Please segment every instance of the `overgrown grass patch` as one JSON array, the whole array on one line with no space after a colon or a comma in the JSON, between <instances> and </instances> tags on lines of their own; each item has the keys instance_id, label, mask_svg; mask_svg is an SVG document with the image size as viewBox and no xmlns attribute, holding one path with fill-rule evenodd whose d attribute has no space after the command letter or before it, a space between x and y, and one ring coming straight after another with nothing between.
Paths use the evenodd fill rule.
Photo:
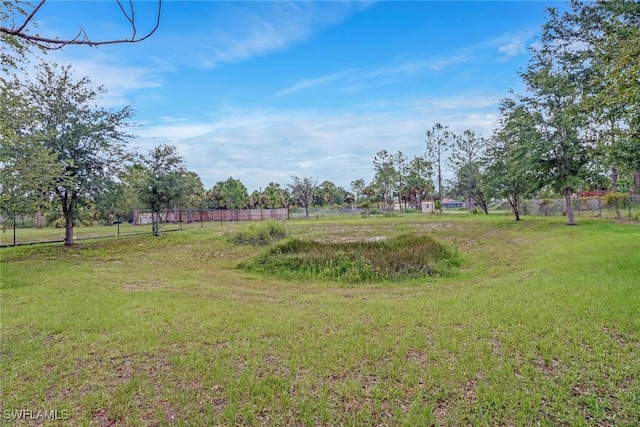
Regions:
<instances>
[{"instance_id":1,"label":"overgrown grass patch","mask_svg":"<svg viewBox=\"0 0 640 427\"><path fill-rule=\"evenodd\" d=\"M460 258L456 251L426 235L402 235L389 239L377 239L361 241L324 242L295 238L289 239L276 245L249 261L241 263L240 267L250 271L276 275L283 277L338 279L351 282L374 281L392 281L430 277L449 276L460 263Z\"/></svg>"},{"instance_id":2,"label":"overgrown grass patch","mask_svg":"<svg viewBox=\"0 0 640 427\"><path fill-rule=\"evenodd\" d=\"M270 220L269 221L257 222L240 225L233 233L229 240L231 242L235 244L254 245L266 245L286 237L286 229L284 223L280 221Z\"/></svg>"}]
</instances>

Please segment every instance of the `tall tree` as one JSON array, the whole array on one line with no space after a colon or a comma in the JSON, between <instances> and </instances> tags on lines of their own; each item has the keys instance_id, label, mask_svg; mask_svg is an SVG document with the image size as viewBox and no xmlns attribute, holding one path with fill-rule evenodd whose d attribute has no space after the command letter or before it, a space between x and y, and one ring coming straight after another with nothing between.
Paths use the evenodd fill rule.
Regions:
<instances>
[{"instance_id":1,"label":"tall tree","mask_svg":"<svg viewBox=\"0 0 640 427\"><path fill-rule=\"evenodd\" d=\"M455 178L455 183L454 188L467 199L467 205L470 212L473 208L474 202L482 209L485 214L488 214L488 207L484 192L481 186L482 170L482 159L486 150L487 142L485 139L477 135L471 130L465 130L462 135L454 135L449 159L449 163L454 172Z\"/></svg>"},{"instance_id":2,"label":"tall tree","mask_svg":"<svg viewBox=\"0 0 640 427\"><path fill-rule=\"evenodd\" d=\"M373 160L375 173L374 179L382 191L382 199L385 205L385 210L393 209L393 190L398 180L398 175L394 165L396 157L385 150L382 150L377 153Z\"/></svg>"},{"instance_id":3,"label":"tall tree","mask_svg":"<svg viewBox=\"0 0 640 427\"><path fill-rule=\"evenodd\" d=\"M142 186L140 189L141 198L146 205L150 207L152 215L152 234L156 237L160 235L160 213L162 209L170 209L173 203L182 197L183 190L182 185L183 183L182 176L187 173L182 159L179 155L176 147L167 144L163 144L151 150L148 155L143 157L142 164L146 172L144 179L140 182Z\"/></svg>"},{"instance_id":4,"label":"tall tree","mask_svg":"<svg viewBox=\"0 0 640 427\"><path fill-rule=\"evenodd\" d=\"M14 218L17 213L31 213L50 205L49 188L52 181L62 174L62 167L57 161L57 157L29 133L24 132L23 125L32 121L36 111L26 102L8 89L7 81L0 82L0 150L0 210L5 217Z\"/></svg>"},{"instance_id":5,"label":"tall tree","mask_svg":"<svg viewBox=\"0 0 640 427\"><path fill-rule=\"evenodd\" d=\"M288 185L291 190L292 196L298 206L304 207L305 211L305 218L308 219L308 212L309 206L313 203L313 199L317 184L317 179L310 177L305 177L301 178L296 176L292 176L293 183L289 184Z\"/></svg>"},{"instance_id":6,"label":"tall tree","mask_svg":"<svg viewBox=\"0 0 640 427\"><path fill-rule=\"evenodd\" d=\"M548 20L543 29L543 36L541 42L532 52L532 58L522 76L530 95L520 97L521 101L536 121L541 138L532 142L531 151L537 160L533 168L538 172L540 186L549 185L564 195L568 224L573 226L575 222L571 196L586 176L588 172L588 166L594 154L594 143L589 138L587 117L583 107L583 103L588 81L586 75L577 63L576 55L570 45L564 45L558 42L562 37L562 21L556 9L550 8L548 12Z\"/></svg>"},{"instance_id":7,"label":"tall tree","mask_svg":"<svg viewBox=\"0 0 640 427\"><path fill-rule=\"evenodd\" d=\"M434 186L431 178L433 173L432 164L424 156L415 156L409 163L408 173L406 179L406 185L408 197L417 208L421 208L421 202L428 194L433 192Z\"/></svg>"},{"instance_id":8,"label":"tall tree","mask_svg":"<svg viewBox=\"0 0 640 427\"><path fill-rule=\"evenodd\" d=\"M354 204L357 209L358 202L362 196L366 185L365 181L362 179L356 179L356 180L350 182L350 187L354 197Z\"/></svg>"},{"instance_id":9,"label":"tall tree","mask_svg":"<svg viewBox=\"0 0 640 427\"><path fill-rule=\"evenodd\" d=\"M404 197L405 191L406 177L408 173L409 168L408 157L401 151L399 151L392 156L397 179L397 184L398 206L401 207L403 199L405 201L404 208L405 210L407 207L407 199L408 198Z\"/></svg>"},{"instance_id":10,"label":"tall tree","mask_svg":"<svg viewBox=\"0 0 640 427\"><path fill-rule=\"evenodd\" d=\"M266 203L266 207L272 209L286 207L288 199L287 189L281 188L279 183L271 182L267 186L264 191L264 198Z\"/></svg>"},{"instance_id":11,"label":"tall tree","mask_svg":"<svg viewBox=\"0 0 640 427\"><path fill-rule=\"evenodd\" d=\"M432 129L426 132L426 141L427 155L432 164L435 164L438 196L439 204L439 213L442 214L443 183L442 172L442 166L452 141L453 135L448 126L437 122L432 128Z\"/></svg>"},{"instance_id":12,"label":"tall tree","mask_svg":"<svg viewBox=\"0 0 640 427\"><path fill-rule=\"evenodd\" d=\"M486 171L482 178L482 186L488 197L507 199L517 222L521 219L521 211L523 199L528 196L535 187L536 178L531 166L535 161L530 150L531 145L537 143L541 136L536 128L536 122L527 109L506 98L501 104L501 111L503 115L498 128L490 140L485 156Z\"/></svg>"},{"instance_id":13,"label":"tall tree","mask_svg":"<svg viewBox=\"0 0 640 427\"><path fill-rule=\"evenodd\" d=\"M611 138L611 163L633 172L636 193L640 193L640 137L640 60L640 4L636 1L620 0L618 1L599 1L592 3L573 2L575 11L573 14L581 24L578 28L589 31L596 36L588 51L592 60L588 63L594 71L592 80L599 89L589 105L592 109L605 113L608 120Z\"/></svg>"},{"instance_id":14,"label":"tall tree","mask_svg":"<svg viewBox=\"0 0 640 427\"><path fill-rule=\"evenodd\" d=\"M106 91L101 87L93 88L88 77L75 80L70 66L59 66L41 63L33 80L23 82L16 78L4 87L10 97L22 99L32 112L30 120L21 123L17 133L28 136L40 150L48 152L58 166L59 173L52 182L46 177L48 194L55 198L61 206L66 225L65 246L73 245L73 229L75 215L78 207L94 198L97 191L114 179L129 157L125 149L128 140L131 136L125 132L133 113L129 107L113 111L95 107L96 98Z\"/></svg>"},{"instance_id":15,"label":"tall tree","mask_svg":"<svg viewBox=\"0 0 640 427\"><path fill-rule=\"evenodd\" d=\"M249 196L247 188L240 180L229 177L227 180L218 182L210 192L213 196L213 200L216 207L224 209L245 209L249 204Z\"/></svg>"}]
</instances>

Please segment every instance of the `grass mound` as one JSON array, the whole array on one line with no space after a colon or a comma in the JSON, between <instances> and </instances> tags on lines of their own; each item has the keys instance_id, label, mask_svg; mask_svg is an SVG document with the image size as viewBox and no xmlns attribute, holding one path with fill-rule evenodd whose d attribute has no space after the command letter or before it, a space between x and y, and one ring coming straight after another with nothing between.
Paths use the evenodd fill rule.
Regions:
<instances>
[{"instance_id":1,"label":"grass mound","mask_svg":"<svg viewBox=\"0 0 640 427\"><path fill-rule=\"evenodd\" d=\"M427 236L404 235L389 240L329 243L296 239L289 239L278 244L249 261L242 263L239 267L250 271L286 277L336 279L352 282L398 280L434 276L449 276L455 268L460 265L460 259L455 251Z\"/></svg>"},{"instance_id":2,"label":"grass mound","mask_svg":"<svg viewBox=\"0 0 640 427\"><path fill-rule=\"evenodd\" d=\"M241 226L229 239L229 241L236 244L255 245L266 245L286 237L286 229L283 223L274 220L265 221L252 223Z\"/></svg>"}]
</instances>

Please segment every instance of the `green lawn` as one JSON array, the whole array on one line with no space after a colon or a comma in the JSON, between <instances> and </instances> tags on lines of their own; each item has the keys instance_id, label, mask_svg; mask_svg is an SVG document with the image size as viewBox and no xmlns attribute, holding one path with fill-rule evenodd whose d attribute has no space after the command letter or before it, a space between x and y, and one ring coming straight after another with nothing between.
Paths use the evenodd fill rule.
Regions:
<instances>
[{"instance_id":1,"label":"green lawn","mask_svg":"<svg viewBox=\"0 0 640 427\"><path fill-rule=\"evenodd\" d=\"M1 249L1 423L13 425L12 410L57 411L72 425L427 425L638 425L640 418L640 225L581 218L577 227L564 226L565 218L530 218L516 224L509 216L458 215L446 217L407 215L401 217L333 219L286 222L289 235L328 242L406 234L427 234L458 249L464 261L457 276L397 283L355 284L311 280L298 281L267 278L236 269L238 263L265 249L232 245L227 238L237 224L150 236L86 241L70 249L57 244Z\"/></svg>"},{"instance_id":2,"label":"green lawn","mask_svg":"<svg viewBox=\"0 0 640 427\"><path fill-rule=\"evenodd\" d=\"M152 234L152 224L134 225L127 223L108 225L97 225L87 226L79 225L74 227L74 236L77 241L99 238L125 236L143 234ZM43 242L64 241L65 235L65 229L53 227L33 228L23 228L17 227L15 230L15 243L19 245ZM194 230L206 228L213 228L225 225L218 222L194 222L188 223L162 223L160 226L161 232L167 232L185 230ZM5 246L12 246L14 242L14 230L12 225L9 221L0 231L0 245Z\"/></svg>"}]
</instances>

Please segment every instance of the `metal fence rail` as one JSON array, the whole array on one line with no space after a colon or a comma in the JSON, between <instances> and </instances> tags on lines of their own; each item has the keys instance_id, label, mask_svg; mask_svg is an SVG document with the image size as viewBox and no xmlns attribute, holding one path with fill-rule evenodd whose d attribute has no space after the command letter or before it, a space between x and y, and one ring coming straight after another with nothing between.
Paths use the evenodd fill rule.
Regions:
<instances>
[{"instance_id":1,"label":"metal fence rail","mask_svg":"<svg viewBox=\"0 0 640 427\"><path fill-rule=\"evenodd\" d=\"M593 196L595 197L573 197L571 201L575 216L580 216L635 220L640 220L640 196L628 196L620 200L614 201L608 200L604 197ZM566 203L564 199L532 199L524 203L524 214L528 215L541 216L566 215L567 209Z\"/></svg>"},{"instance_id":2,"label":"metal fence rail","mask_svg":"<svg viewBox=\"0 0 640 427\"><path fill-rule=\"evenodd\" d=\"M210 227L229 222L241 222L271 220L284 220L289 219L289 210L285 208L275 209L213 210L197 209L182 210L178 209L161 212L160 217L160 233ZM14 215L10 218L1 216L0 247L16 246L40 243L64 242L65 230L62 222L58 221L47 222L42 218L55 217L57 213L30 212ZM115 217L109 221L102 220L84 221L74 226L74 240L80 241L89 239L152 234L151 213L145 212L137 212L126 218Z\"/></svg>"}]
</instances>

